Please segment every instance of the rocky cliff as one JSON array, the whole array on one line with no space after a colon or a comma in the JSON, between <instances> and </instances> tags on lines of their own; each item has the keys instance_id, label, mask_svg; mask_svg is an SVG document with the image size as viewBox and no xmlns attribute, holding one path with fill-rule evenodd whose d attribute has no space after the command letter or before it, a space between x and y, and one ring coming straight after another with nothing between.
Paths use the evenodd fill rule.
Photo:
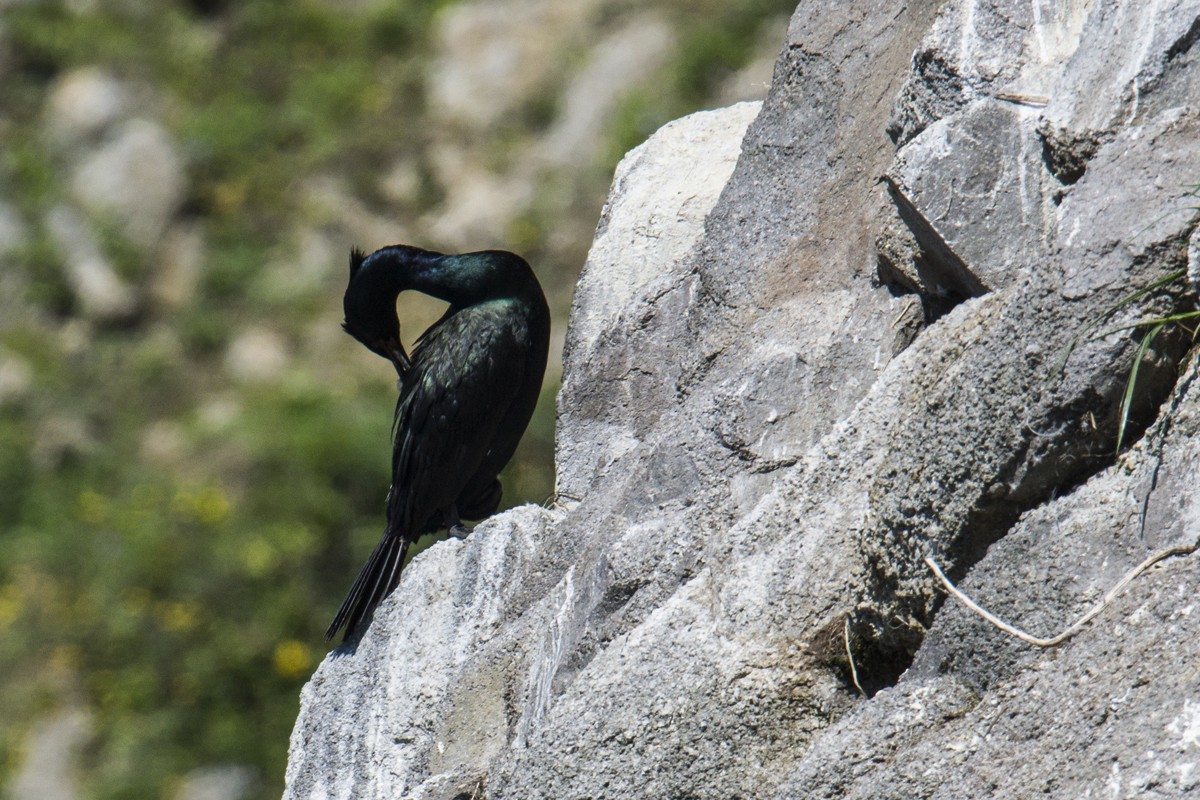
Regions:
<instances>
[{"instance_id":1,"label":"rocky cliff","mask_svg":"<svg viewBox=\"0 0 1200 800\"><path fill-rule=\"evenodd\" d=\"M1200 786L1200 568L1200 395L1190 329L1168 323L1148 345L1134 323L1195 309L1185 272L1197 273L1200 164L1200 1L928 1L801 5L792 18L767 99L673 122L622 162L574 301L559 406L557 504L512 510L418 556L362 641L331 653L303 693L287 774L287 798L1176 797ZM1037 636L1050 637L1088 610L1138 564L1167 550L1072 637L1050 648L1023 642L947 596L927 557L990 613Z\"/></svg>"}]
</instances>

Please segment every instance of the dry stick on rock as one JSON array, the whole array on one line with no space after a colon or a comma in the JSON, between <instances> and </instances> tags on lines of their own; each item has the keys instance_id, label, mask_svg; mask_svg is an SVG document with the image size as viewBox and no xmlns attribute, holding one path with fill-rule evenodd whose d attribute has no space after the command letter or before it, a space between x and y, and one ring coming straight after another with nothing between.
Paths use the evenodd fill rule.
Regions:
<instances>
[{"instance_id":1,"label":"dry stick on rock","mask_svg":"<svg viewBox=\"0 0 1200 800\"><path fill-rule=\"evenodd\" d=\"M851 670L853 683L863 697L867 697L867 694L859 682L857 671L850 646L849 635L849 615L844 620L844 628L843 635L845 648Z\"/></svg>"},{"instance_id":2,"label":"dry stick on rock","mask_svg":"<svg viewBox=\"0 0 1200 800\"><path fill-rule=\"evenodd\" d=\"M1192 554L1200 547L1200 543L1176 546L1157 551L1123 576L1119 582L1093 607L1068 628L1052 638L1045 639L1033 636L1003 621L977 604L950 581L932 558L927 556L924 561L941 581L949 593L970 609L998 628L1030 644L1044 648L1055 646L1072 637L1105 608L1133 579L1154 564L1169 557Z\"/></svg>"}]
</instances>

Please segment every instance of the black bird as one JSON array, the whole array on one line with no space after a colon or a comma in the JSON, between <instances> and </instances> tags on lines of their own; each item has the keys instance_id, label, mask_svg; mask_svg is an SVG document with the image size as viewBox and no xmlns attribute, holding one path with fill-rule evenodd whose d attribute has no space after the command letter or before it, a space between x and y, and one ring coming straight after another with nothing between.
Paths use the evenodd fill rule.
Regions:
<instances>
[{"instance_id":1,"label":"black bird","mask_svg":"<svg viewBox=\"0 0 1200 800\"><path fill-rule=\"evenodd\" d=\"M387 498L385 533L354 583L325 636L328 641L345 625L347 640L367 624L374 609L397 585L408 546L423 534L448 527L453 535L466 535L461 520L479 520L495 512L502 496L498 474L512 455L532 415L539 395L548 355L550 318L545 297L529 263L515 254L497 250L451 255L396 244L365 256L358 250L351 251L349 283L344 298L345 330L371 350L392 362L399 376L399 396L395 412L392 484ZM419 337L410 359L401 344L395 298L405 290L415 290L450 303L445 314Z\"/></svg>"}]
</instances>

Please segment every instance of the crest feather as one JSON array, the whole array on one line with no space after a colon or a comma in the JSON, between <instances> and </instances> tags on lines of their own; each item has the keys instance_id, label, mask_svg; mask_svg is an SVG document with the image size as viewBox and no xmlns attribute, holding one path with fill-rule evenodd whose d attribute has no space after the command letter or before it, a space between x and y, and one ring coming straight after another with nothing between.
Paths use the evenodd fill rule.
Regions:
<instances>
[{"instance_id":1,"label":"crest feather","mask_svg":"<svg viewBox=\"0 0 1200 800\"><path fill-rule=\"evenodd\" d=\"M366 257L365 252L356 247L351 249L350 254L349 267L351 280L355 277L360 270Z\"/></svg>"}]
</instances>

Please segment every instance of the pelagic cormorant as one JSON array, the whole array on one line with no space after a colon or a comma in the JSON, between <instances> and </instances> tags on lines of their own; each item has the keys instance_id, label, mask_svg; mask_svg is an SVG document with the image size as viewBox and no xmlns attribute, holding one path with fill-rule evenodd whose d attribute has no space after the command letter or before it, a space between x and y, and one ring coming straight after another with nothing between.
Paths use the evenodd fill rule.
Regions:
<instances>
[{"instance_id":1,"label":"pelagic cormorant","mask_svg":"<svg viewBox=\"0 0 1200 800\"><path fill-rule=\"evenodd\" d=\"M528 262L513 253L492 250L454 256L396 244L365 256L358 249L351 252L349 285L344 296L345 330L371 350L392 362L400 378L394 421L392 484L386 502L386 526L382 539L363 568L326 633L327 641L344 625L349 640L368 622L374 609L397 585L408 546L423 534L448 527L454 535L466 535L460 520L479 520L495 512L502 496L498 474L512 455L532 415L539 395L548 355L550 316L544 294ZM416 290L449 303L446 313L419 337L410 358L401 345L395 298L405 290Z\"/></svg>"}]
</instances>

